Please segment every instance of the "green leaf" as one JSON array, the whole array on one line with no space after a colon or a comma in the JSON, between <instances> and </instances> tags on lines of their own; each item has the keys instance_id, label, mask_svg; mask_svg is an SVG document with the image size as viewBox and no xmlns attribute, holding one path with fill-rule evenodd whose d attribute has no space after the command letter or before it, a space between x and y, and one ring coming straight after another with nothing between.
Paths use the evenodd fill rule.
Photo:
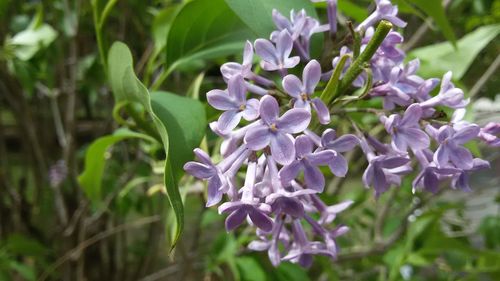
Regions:
<instances>
[{"instance_id":1,"label":"green leaf","mask_svg":"<svg viewBox=\"0 0 500 281\"><path fill-rule=\"evenodd\" d=\"M242 281L244 281L265 280L266 276L265 272L262 267L259 263L258 261L251 257L245 256L242 257L238 257L236 260L236 264Z\"/></svg>"},{"instance_id":2,"label":"green leaf","mask_svg":"<svg viewBox=\"0 0 500 281\"><path fill-rule=\"evenodd\" d=\"M448 40L455 44L456 38L452 28L447 18L445 10L442 1L417 0L416 0L408 0L424 12L433 19L436 24L447 39Z\"/></svg>"},{"instance_id":3,"label":"green leaf","mask_svg":"<svg viewBox=\"0 0 500 281\"><path fill-rule=\"evenodd\" d=\"M170 145L173 149L168 153L171 160L172 166L177 177L181 175L182 168L185 163L193 158L193 154L192 150L199 145L205 134L206 123L204 106L201 103L193 99L188 98L176 95L166 92L151 92L151 99L152 109L156 115L166 127L169 134Z\"/></svg>"},{"instance_id":4,"label":"green leaf","mask_svg":"<svg viewBox=\"0 0 500 281\"><path fill-rule=\"evenodd\" d=\"M311 280L308 276L305 270L301 267L295 264L289 263L282 263L275 271L276 276L275 280L282 281L307 281Z\"/></svg>"},{"instance_id":5,"label":"green leaf","mask_svg":"<svg viewBox=\"0 0 500 281\"><path fill-rule=\"evenodd\" d=\"M169 202L175 214L176 220L176 230L172 242L173 249L182 231L184 223L184 213L182 200L177 183L183 173L182 165L193 157L192 150L199 145L204 135L206 124L204 107L199 101L165 92L156 92L151 95L142 83L138 80L133 71L132 55L126 45L120 42L115 42L111 48L109 54L108 68L111 85L117 102L124 101L140 104L146 111L162 141L166 156L164 171L164 182Z\"/></svg>"},{"instance_id":6,"label":"green leaf","mask_svg":"<svg viewBox=\"0 0 500 281\"><path fill-rule=\"evenodd\" d=\"M358 6L358 5L346 0L339 0L338 3L338 7L341 12L347 16L351 17L352 18L356 21L358 22L362 22L368 15L366 8Z\"/></svg>"},{"instance_id":7,"label":"green leaf","mask_svg":"<svg viewBox=\"0 0 500 281\"><path fill-rule=\"evenodd\" d=\"M30 237L24 235L18 234L11 234L7 239L5 245L6 249L11 253L16 255L29 256L40 256L46 253L46 247L36 240Z\"/></svg>"},{"instance_id":8,"label":"green leaf","mask_svg":"<svg viewBox=\"0 0 500 281\"><path fill-rule=\"evenodd\" d=\"M458 41L456 50L449 42L440 43L416 49L409 54L409 58L420 58L421 64L420 73L426 77L432 77L441 76L449 70L453 71L453 79L461 79L482 49L486 47L500 32L500 24L492 25L484 26L466 35Z\"/></svg>"},{"instance_id":9,"label":"green leaf","mask_svg":"<svg viewBox=\"0 0 500 281\"><path fill-rule=\"evenodd\" d=\"M18 33L12 38L9 40L8 44L14 45L15 49L15 53L16 57L20 59L25 61L30 59L40 50L48 46L56 39L57 35L57 31L48 24L43 24L37 28L30 26L25 30Z\"/></svg>"},{"instance_id":10,"label":"green leaf","mask_svg":"<svg viewBox=\"0 0 500 281\"><path fill-rule=\"evenodd\" d=\"M196 0L186 4L177 15L173 21L168 34L167 45L167 62L170 71L184 64L194 60L209 59L220 57L243 51L244 40L251 38L252 34L239 18L232 12L223 0Z\"/></svg>"},{"instance_id":11,"label":"green leaf","mask_svg":"<svg viewBox=\"0 0 500 281\"><path fill-rule=\"evenodd\" d=\"M294 9L297 11L301 9L305 9L307 14L317 19L317 15L313 5L309 0L289 0L285 1L279 0L254 0L250 1L232 0L224 0L234 12L240 17L242 21L260 37L264 38L268 38L272 31L276 30L276 27L272 19L272 10L276 9L285 16L289 15L291 10Z\"/></svg>"},{"instance_id":12,"label":"green leaf","mask_svg":"<svg viewBox=\"0 0 500 281\"><path fill-rule=\"evenodd\" d=\"M94 141L87 149L85 157L85 167L83 173L77 178L84 192L89 199L95 203L97 203L101 200L102 186L102 179L104 171L106 158L105 155L106 151L113 145L126 139L137 138L155 142L153 138L143 134L131 131L127 129L119 129L111 135L101 137Z\"/></svg>"}]
</instances>

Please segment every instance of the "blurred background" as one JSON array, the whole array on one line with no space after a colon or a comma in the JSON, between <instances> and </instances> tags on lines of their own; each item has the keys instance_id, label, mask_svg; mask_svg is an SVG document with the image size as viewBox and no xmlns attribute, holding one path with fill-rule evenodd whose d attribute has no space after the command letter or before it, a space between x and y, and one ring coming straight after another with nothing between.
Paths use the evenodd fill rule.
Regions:
<instances>
[{"instance_id":1,"label":"blurred background","mask_svg":"<svg viewBox=\"0 0 500 281\"><path fill-rule=\"evenodd\" d=\"M360 179L365 163L354 161L346 180L331 179L323 198L329 204L350 198L356 203L335 221L350 226L352 230L340 240L341 253L337 262L318 256L312 268L304 269L287 262L273 269L265 253L250 252L244 247L252 240L253 230L242 228L228 235L224 229L224 217L217 214L216 208L205 209L204 184L185 176L179 184L185 207L185 230L175 250L169 254L174 221L163 187L163 153L161 147L140 139L124 139L111 134L124 124L139 131L148 131L137 120L117 109L103 65L111 42L118 40L127 44L133 54L135 73L147 87L196 98L205 103L206 91L222 86L219 65L229 60L240 61L242 45L230 52L192 60L172 69L169 49L180 49L176 62L208 46L202 41L203 14L230 12L223 1L113 0L60 0L28 1L0 0L0 280L240 280L244 281L275 280L500 280L500 151L475 144L469 146L476 156L491 161L492 169L474 174L471 193L449 190L434 196L424 193L412 195L410 179L375 201L372 191L365 190ZM500 122L500 40L500 0L451 0L443 1L397 0L402 16L408 23L402 48L422 60L421 77L441 77L447 69L453 70L455 82L472 99L467 119L483 125L490 121ZM370 0L339 0L342 24L348 19L359 22L375 7ZM202 17L188 16L178 17L189 2L202 2L203 11L193 11ZM104 171L87 174L94 186L83 185L80 176L89 167ZM203 145L213 148L219 140L208 132ZM213 121L219 113L207 108L206 120ZM317 4L319 17L325 22L324 4ZM99 188L100 197L89 196L88 188ZM362 159L359 151L347 157ZM87 154L93 142L93 153ZM189 38L181 42L174 38Z\"/></svg>"}]
</instances>

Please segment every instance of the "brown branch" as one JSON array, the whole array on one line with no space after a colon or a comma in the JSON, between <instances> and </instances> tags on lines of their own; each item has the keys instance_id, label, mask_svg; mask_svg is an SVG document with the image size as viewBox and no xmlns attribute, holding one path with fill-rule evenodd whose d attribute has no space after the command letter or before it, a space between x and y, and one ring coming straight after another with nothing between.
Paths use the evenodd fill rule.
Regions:
<instances>
[{"instance_id":1,"label":"brown branch","mask_svg":"<svg viewBox=\"0 0 500 281\"><path fill-rule=\"evenodd\" d=\"M105 231L95 235L77 245L77 246L66 253L52 264L48 266L38 279L38 281L42 281L47 279L51 273L52 273L58 268L72 258L74 255L79 253L90 246L98 242L111 236L130 229L136 228L159 221L161 217L157 215L153 216L142 218L132 222L122 224L114 228Z\"/></svg>"}]
</instances>

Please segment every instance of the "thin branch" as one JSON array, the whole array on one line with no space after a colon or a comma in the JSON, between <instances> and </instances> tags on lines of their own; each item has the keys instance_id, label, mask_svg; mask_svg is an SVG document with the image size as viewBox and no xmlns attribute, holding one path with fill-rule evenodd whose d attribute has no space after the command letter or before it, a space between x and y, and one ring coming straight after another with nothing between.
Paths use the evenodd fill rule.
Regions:
<instances>
[{"instance_id":1,"label":"thin branch","mask_svg":"<svg viewBox=\"0 0 500 281\"><path fill-rule=\"evenodd\" d=\"M111 236L124 231L160 221L161 217L157 215L153 216L145 217L129 223L125 223L113 228L95 235L84 241L66 253L55 262L46 268L44 272L39 276L38 281L46 280L49 276L54 271L69 260L75 255L79 253L90 246L98 242Z\"/></svg>"},{"instance_id":2,"label":"thin branch","mask_svg":"<svg viewBox=\"0 0 500 281\"><path fill-rule=\"evenodd\" d=\"M500 66L500 55L498 55L494 61L482 75L477 81L471 89L469 93L469 98L474 98L480 91L489 79L494 75L496 71Z\"/></svg>"}]
</instances>

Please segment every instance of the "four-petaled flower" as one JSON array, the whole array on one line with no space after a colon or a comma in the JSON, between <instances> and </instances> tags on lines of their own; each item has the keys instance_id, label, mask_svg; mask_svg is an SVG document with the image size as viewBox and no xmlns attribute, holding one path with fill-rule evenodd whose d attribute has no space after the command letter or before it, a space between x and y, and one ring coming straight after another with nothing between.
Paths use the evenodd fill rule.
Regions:
<instances>
[{"instance_id":1,"label":"four-petaled flower","mask_svg":"<svg viewBox=\"0 0 500 281\"><path fill-rule=\"evenodd\" d=\"M304 171L304 179L306 187L317 191L322 192L325 184L325 180L323 174L317 166L328 164L332 158L336 157L336 153L330 150L326 150L317 152L313 152L313 144L309 137L301 134L295 141L295 151L297 156L297 160L295 160L288 165L284 166L279 173L279 176L284 186L287 185L296 178L300 171Z\"/></svg>"},{"instance_id":2,"label":"four-petaled flower","mask_svg":"<svg viewBox=\"0 0 500 281\"><path fill-rule=\"evenodd\" d=\"M291 53L293 46L293 41L291 36L287 30L282 30L279 34L276 41L276 47L269 41L265 39L257 39L255 42L255 51L262 59L261 63L261 67L265 70L270 71L274 71L278 70L283 71L289 68L294 68L300 61L299 56L289 57Z\"/></svg>"},{"instance_id":3,"label":"four-petaled flower","mask_svg":"<svg viewBox=\"0 0 500 281\"><path fill-rule=\"evenodd\" d=\"M289 164L295 159L295 151L292 134L299 133L305 130L309 124L311 117L310 113L306 110L297 108L291 109L279 117L279 107L278 103L274 97L267 95L261 99L259 111L260 116L264 124L256 126L248 130L244 138L244 141L250 149L257 151L262 149L269 145L271 150L272 157L280 164L285 165Z\"/></svg>"},{"instance_id":4,"label":"four-petaled flower","mask_svg":"<svg viewBox=\"0 0 500 281\"><path fill-rule=\"evenodd\" d=\"M315 110L317 112L318 118L321 124L328 124L330 121L330 113L327 107L320 98L311 98L312 94L314 93L315 89L321 78L321 68L319 63L315 60L311 60L305 67L303 73L302 82L297 76L290 74L283 78L283 87L290 96L294 98L294 108L303 108L310 111L312 106Z\"/></svg>"},{"instance_id":5,"label":"four-petaled flower","mask_svg":"<svg viewBox=\"0 0 500 281\"><path fill-rule=\"evenodd\" d=\"M208 207L212 206L218 203L222 198L222 193L220 189L222 188L225 182L224 177L218 167L213 164L208 154L202 150L197 148L194 152L198 159L201 163L192 161L188 162L184 165L184 170L188 173L192 175L197 178L202 179L208 180L208 197L206 205Z\"/></svg>"},{"instance_id":6,"label":"four-petaled flower","mask_svg":"<svg viewBox=\"0 0 500 281\"><path fill-rule=\"evenodd\" d=\"M248 121L255 120L258 116L259 101L255 99L246 100L246 87L242 75L235 75L228 80L228 88L226 91L218 90L212 90L207 93L207 99L210 105L217 109L225 111L218 119L217 126L218 131L222 134L226 134L232 131L239 124L242 117Z\"/></svg>"},{"instance_id":7,"label":"four-petaled flower","mask_svg":"<svg viewBox=\"0 0 500 281\"><path fill-rule=\"evenodd\" d=\"M422 108L417 104L412 104L407 109L402 117L397 114L390 115L389 117L382 116L381 120L384 125L386 130L392 137L392 145L394 149L402 152L406 152L409 146L413 150L418 150L426 148L430 145L430 140L428 135L420 129L419 122L422 115Z\"/></svg>"}]
</instances>

